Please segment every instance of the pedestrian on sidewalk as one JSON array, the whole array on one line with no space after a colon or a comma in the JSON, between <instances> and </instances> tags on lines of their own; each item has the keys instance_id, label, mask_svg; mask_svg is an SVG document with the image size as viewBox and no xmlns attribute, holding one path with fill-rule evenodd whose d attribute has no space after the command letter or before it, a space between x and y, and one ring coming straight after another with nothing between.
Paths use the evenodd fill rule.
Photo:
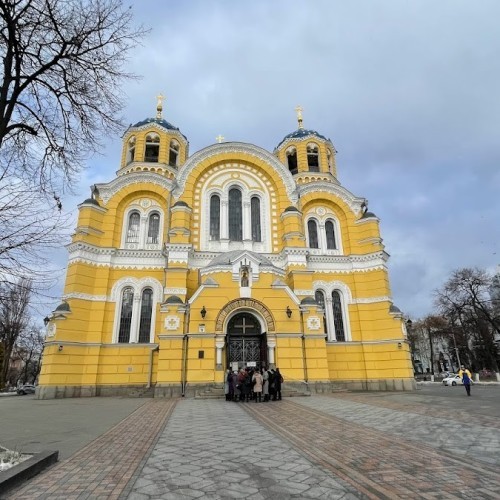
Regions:
<instances>
[{"instance_id":1,"label":"pedestrian on sidewalk","mask_svg":"<svg viewBox=\"0 0 500 500\"><path fill-rule=\"evenodd\" d=\"M471 396L471 389L472 377L471 372L462 365L460 370L457 374L462 378L462 382L466 390L467 396Z\"/></svg>"},{"instance_id":2,"label":"pedestrian on sidewalk","mask_svg":"<svg viewBox=\"0 0 500 500\"><path fill-rule=\"evenodd\" d=\"M262 393L263 385L263 379L260 370L256 369L252 377L253 386L253 390L255 395L255 402L261 402Z\"/></svg>"},{"instance_id":3,"label":"pedestrian on sidewalk","mask_svg":"<svg viewBox=\"0 0 500 500\"><path fill-rule=\"evenodd\" d=\"M276 368L275 375L275 395L273 400L281 400L282 398L281 391L284 380L279 370L279 368Z\"/></svg>"}]
</instances>

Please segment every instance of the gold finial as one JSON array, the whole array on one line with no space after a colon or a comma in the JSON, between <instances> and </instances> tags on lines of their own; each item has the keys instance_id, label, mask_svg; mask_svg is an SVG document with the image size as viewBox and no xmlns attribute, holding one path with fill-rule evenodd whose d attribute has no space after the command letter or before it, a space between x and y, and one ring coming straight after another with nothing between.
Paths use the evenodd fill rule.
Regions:
<instances>
[{"instance_id":1,"label":"gold finial","mask_svg":"<svg viewBox=\"0 0 500 500\"><path fill-rule=\"evenodd\" d=\"M222 143L223 142L225 138L220 134L216 137L216 139L218 143Z\"/></svg>"},{"instance_id":2,"label":"gold finial","mask_svg":"<svg viewBox=\"0 0 500 500\"><path fill-rule=\"evenodd\" d=\"M163 110L162 102L164 98L164 96L160 93L157 97L157 112L156 117L157 119L161 119L162 117L162 108Z\"/></svg>"},{"instance_id":3,"label":"gold finial","mask_svg":"<svg viewBox=\"0 0 500 500\"><path fill-rule=\"evenodd\" d=\"M302 113L303 109L300 105L296 107L295 110L297 114L298 123L299 129L302 129L303 127L303 122Z\"/></svg>"}]
</instances>

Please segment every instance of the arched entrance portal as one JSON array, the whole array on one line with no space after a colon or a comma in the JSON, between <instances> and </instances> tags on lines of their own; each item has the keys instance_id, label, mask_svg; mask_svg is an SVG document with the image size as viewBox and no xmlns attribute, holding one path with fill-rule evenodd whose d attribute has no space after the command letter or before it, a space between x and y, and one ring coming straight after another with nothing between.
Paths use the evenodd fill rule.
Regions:
<instances>
[{"instance_id":1,"label":"arched entrance portal","mask_svg":"<svg viewBox=\"0 0 500 500\"><path fill-rule=\"evenodd\" d=\"M255 316L247 312L242 312L234 316L229 320L227 328L227 347L226 351L227 357L227 366L233 370L237 370L247 366L261 367L267 365L267 346L266 333L261 331L261 324Z\"/></svg>"}]
</instances>

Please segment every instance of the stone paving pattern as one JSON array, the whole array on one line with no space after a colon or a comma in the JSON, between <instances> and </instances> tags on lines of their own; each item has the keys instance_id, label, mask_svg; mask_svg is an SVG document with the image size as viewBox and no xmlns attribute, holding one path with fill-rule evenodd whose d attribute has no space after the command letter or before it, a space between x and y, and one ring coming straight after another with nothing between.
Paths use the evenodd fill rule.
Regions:
<instances>
[{"instance_id":1,"label":"stone paving pattern","mask_svg":"<svg viewBox=\"0 0 500 500\"><path fill-rule=\"evenodd\" d=\"M133 500L202 498L207 499L245 498L278 500L291 498L352 499L357 498L500 499L500 428L494 416L498 397L492 393L481 403L489 414L470 415L475 403L468 398L445 401L440 409L427 397L410 393L338 393L265 403L235 403L222 400L150 400L108 432L74 455L33 479L24 487L3 498L98 499L116 498ZM466 412L461 407L466 403L471 405Z\"/></svg>"},{"instance_id":2,"label":"stone paving pattern","mask_svg":"<svg viewBox=\"0 0 500 500\"><path fill-rule=\"evenodd\" d=\"M117 425L66 460L62 461L43 473L29 481L27 485L10 492L5 497L1 494L0 498L31 500L32 499L68 500L79 499L117 499L155 441L158 434L175 406L176 400L149 400Z\"/></svg>"}]
</instances>

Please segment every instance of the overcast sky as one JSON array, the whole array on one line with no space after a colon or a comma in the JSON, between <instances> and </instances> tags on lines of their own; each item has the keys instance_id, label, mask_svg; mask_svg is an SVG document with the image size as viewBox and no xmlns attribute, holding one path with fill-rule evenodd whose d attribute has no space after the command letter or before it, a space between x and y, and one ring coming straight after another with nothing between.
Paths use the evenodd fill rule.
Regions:
<instances>
[{"instance_id":1,"label":"overcast sky","mask_svg":"<svg viewBox=\"0 0 500 500\"><path fill-rule=\"evenodd\" d=\"M296 0L198 1L136 0L131 3L137 22L153 29L131 56L129 68L143 79L125 85L124 123L128 123L154 116L158 92L165 94L164 118L180 128L190 142L191 154L215 142L218 133L228 140L248 142L272 151L284 136L296 128L295 105L304 107L304 125L330 138L338 151L337 166L340 183L354 194L369 199L369 207L381 220L381 231L388 253L393 302L412 318L426 315L432 310L433 290L442 285L453 269L475 265L493 272L500 261L500 137L500 2L496 0L384 0ZM105 139L104 156L90 159L73 198L67 195L64 206L76 216L76 205L89 196L91 183L112 181L120 162L121 137L111 136ZM65 267L65 250L55 259Z\"/></svg>"}]
</instances>

